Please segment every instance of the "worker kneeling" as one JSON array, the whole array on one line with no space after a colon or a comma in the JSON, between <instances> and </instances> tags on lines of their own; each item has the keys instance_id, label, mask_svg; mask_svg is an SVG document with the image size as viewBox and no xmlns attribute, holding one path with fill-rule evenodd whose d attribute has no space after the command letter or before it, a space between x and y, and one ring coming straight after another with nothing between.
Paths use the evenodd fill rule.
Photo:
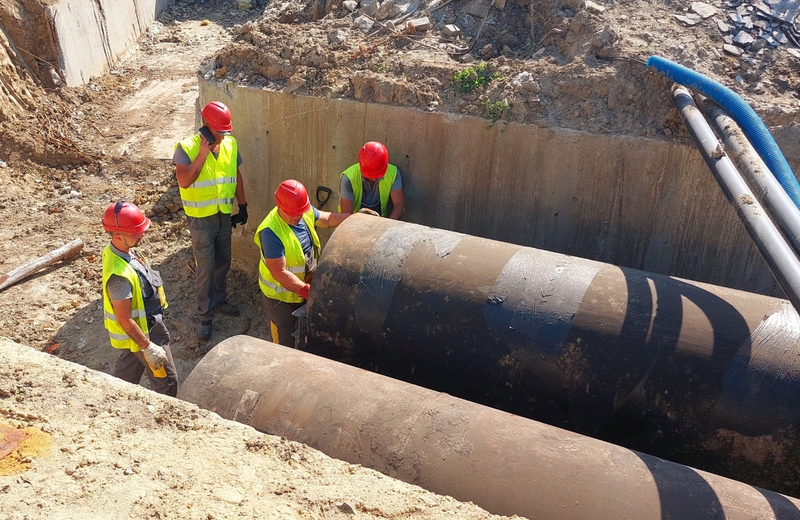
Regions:
<instances>
[{"instance_id":1,"label":"worker kneeling","mask_svg":"<svg viewBox=\"0 0 800 520\"><path fill-rule=\"evenodd\" d=\"M297 180L284 180L274 193L276 205L257 228L254 239L261 252L261 260L259 264L259 286L267 298L267 312L271 327L272 341L285 346L295 347L295 339L292 335L297 325L297 319L292 313L303 305L309 296L310 285L320 254L320 242L315 227L326 228L338 226L350 214L325 212L311 206L305 186Z\"/></svg>"},{"instance_id":2,"label":"worker kneeling","mask_svg":"<svg viewBox=\"0 0 800 520\"><path fill-rule=\"evenodd\" d=\"M102 226L111 236L111 241L102 252L104 324L109 333L112 346L120 350L113 372L114 376L137 385L146 369L152 391L176 397L178 389L177 371L169 348L170 335L163 321L163 314L168 305L164 293L160 273L152 269L144 256L133 249L141 241L151 222L138 207L129 202L120 201L107 207L103 217Z\"/></svg>"}]
</instances>

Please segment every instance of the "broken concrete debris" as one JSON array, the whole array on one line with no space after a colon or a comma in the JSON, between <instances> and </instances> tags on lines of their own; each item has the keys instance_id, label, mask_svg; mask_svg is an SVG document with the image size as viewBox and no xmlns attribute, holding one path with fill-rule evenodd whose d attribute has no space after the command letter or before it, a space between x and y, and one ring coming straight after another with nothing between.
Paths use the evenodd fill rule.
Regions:
<instances>
[{"instance_id":1,"label":"broken concrete debris","mask_svg":"<svg viewBox=\"0 0 800 520\"><path fill-rule=\"evenodd\" d=\"M789 44L800 47L800 30L796 29L795 22L800 6L797 2L786 2L779 0L727 0L724 4L727 8L726 19L718 18L717 8L704 2L692 2L689 12L673 15L676 19L688 26L695 26L707 19L712 18L717 27L723 34L723 51L734 56L742 56L747 52L757 54L767 46L776 47ZM735 32L735 36L729 35Z\"/></svg>"},{"instance_id":2,"label":"broken concrete debris","mask_svg":"<svg viewBox=\"0 0 800 520\"><path fill-rule=\"evenodd\" d=\"M426 31L431 28L431 23L429 17L423 17L408 21L407 26L411 34L415 34Z\"/></svg>"},{"instance_id":3,"label":"broken concrete debris","mask_svg":"<svg viewBox=\"0 0 800 520\"><path fill-rule=\"evenodd\" d=\"M695 2L691 4L691 10L698 15L703 19L706 19L710 17L715 15L717 12L716 8L706 3L700 2Z\"/></svg>"},{"instance_id":4,"label":"broken concrete debris","mask_svg":"<svg viewBox=\"0 0 800 520\"><path fill-rule=\"evenodd\" d=\"M461 29L457 25L453 24L446 24L442 30L442 35L449 37L458 37L461 33Z\"/></svg>"},{"instance_id":5,"label":"broken concrete debris","mask_svg":"<svg viewBox=\"0 0 800 520\"><path fill-rule=\"evenodd\" d=\"M354 25L364 32L369 32L372 28L374 24L374 20L367 15L363 14L359 16L354 20Z\"/></svg>"},{"instance_id":6,"label":"broken concrete debris","mask_svg":"<svg viewBox=\"0 0 800 520\"><path fill-rule=\"evenodd\" d=\"M465 12L468 14L478 18L484 18L488 15L492 5L491 3L483 0L472 0L466 5Z\"/></svg>"}]
</instances>

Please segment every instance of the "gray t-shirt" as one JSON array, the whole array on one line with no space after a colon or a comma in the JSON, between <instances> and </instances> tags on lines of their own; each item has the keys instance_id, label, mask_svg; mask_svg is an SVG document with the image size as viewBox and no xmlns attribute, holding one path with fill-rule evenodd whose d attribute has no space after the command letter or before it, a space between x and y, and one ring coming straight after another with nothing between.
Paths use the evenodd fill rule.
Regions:
<instances>
[{"instance_id":1,"label":"gray t-shirt","mask_svg":"<svg viewBox=\"0 0 800 520\"><path fill-rule=\"evenodd\" d=\"M172 164L190 165L192 161L181 145L178 145L175 149L174 156L173 154ZM237 151L237 169L242 163L242 159L241 154ZM218 152L216 153L212 151L213 156L218 159Z\"/></svg>"},{"instance_id":2,"label":"gray t-shirt","mask_svg":"<svg viewBox=\"0 0 800 520\"><path fill-rule=\"evenodd\" d=\"M379 182L372 183L362 176L362 196L361 207L371 209L381 214L380 194L379 189ZM340 190L341 198L350 201L354 200L354 192L349 178L345 175L341 176ZM397 169L397 174L390 191L394 191L402 188L401 170Z\"/></svg>"}]
</instances>

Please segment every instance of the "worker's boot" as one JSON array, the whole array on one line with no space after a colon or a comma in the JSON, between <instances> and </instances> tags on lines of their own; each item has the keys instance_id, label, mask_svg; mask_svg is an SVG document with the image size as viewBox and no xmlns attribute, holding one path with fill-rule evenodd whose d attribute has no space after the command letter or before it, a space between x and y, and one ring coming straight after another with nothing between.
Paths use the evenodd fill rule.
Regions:
<instances>
[{"instance_id":1,"label":"worker's boot","mask_svg":"<svg viewBox=\"0 0 800 520\"><path fill-rule=\"evenodd\" d=\"M226 301L216 306L214 309L226 315L236 317L240 315L240 309L235 305L231 303Z\"/></svg>"},{"instance_id":2,"label":"worker's boot","mask_svg":"<svg viewBox=\"0 0 800 520\"><path fill-rule=\"evenodd\" d=\"M207 341L211 338L212 330L212 320L208 319L210 320L205 320L201 322L199 334L199 339L202 341Z\"/></svg>"}]
</instances>

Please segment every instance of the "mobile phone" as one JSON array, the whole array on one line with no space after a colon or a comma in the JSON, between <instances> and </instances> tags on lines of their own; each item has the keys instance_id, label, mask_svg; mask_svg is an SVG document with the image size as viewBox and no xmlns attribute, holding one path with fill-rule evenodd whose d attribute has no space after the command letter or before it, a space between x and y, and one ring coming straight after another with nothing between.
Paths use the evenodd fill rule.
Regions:
<instances>
[{"instance_id":1,"label":"mobile phone","mask_svg":"<svg viewBox=\"0 0 800 520\"><path fill-rule=\"evenodd\" d=\"M199 128L200 135L201 134L207 140L210 145L214 144L216 140L214 136L210 130L207 126L203 126Z\"/></svg>"}]
</instances>

